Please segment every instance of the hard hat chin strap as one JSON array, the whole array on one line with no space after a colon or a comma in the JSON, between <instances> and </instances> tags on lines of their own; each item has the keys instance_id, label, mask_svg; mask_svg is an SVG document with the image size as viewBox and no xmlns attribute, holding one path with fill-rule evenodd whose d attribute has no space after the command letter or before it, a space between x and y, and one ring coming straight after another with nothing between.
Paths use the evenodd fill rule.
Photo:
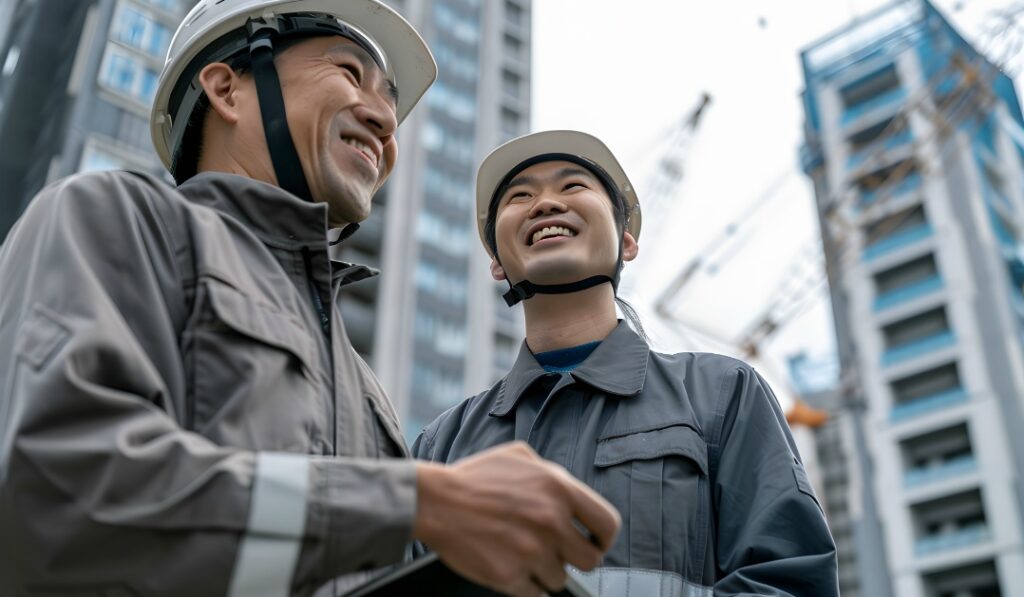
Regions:
<instances>
[{"instance_id":1,"label":"hard hat chin strap","mask_svg":"<svg viewBox=\"0 0 1024 597\"><path fill-rule=\"evenodd\" d=\"M603 275L595 275L572 283L546 285L536 284L526 280L513 284L507 279L510 289L502 295L506 303L510 307L537 294L567 294L582 291L604 283L611 283L616 294L623 263L623 242L622 237L620 233L618 249L618 257L614 277ZM500 260L495 256L500 266Z\"/></svg>"},{"instance_id":2,"label":"hard hat chin strap","mask_svg":"<svg viewBox=\"0 0 1024 597\"><path fill-rule=\"evenodd\" d=\"M605 283L616 283L611 277L603 275L596 275L573 283L546 285L534 284L526 279L514 285L510 283L510 290L502 295L506 303L510 307L537 294L563 294L581 291Z\"/></svg>"},{"instance_id":3,"label":"hard hat chin strap","mask_svg":"<svg viewBox=\"0 0 1024 597\"><path fill-rule=\"evenodd\" d=\"M247 23L247 31L252 69L266 141L279 187L307 201L313 201L288 125L284 101L278 76L274 63L274 53L273 40L280 32L278 21L272 18L267 20L250 19Z\"/></svg>"}]
</instances>

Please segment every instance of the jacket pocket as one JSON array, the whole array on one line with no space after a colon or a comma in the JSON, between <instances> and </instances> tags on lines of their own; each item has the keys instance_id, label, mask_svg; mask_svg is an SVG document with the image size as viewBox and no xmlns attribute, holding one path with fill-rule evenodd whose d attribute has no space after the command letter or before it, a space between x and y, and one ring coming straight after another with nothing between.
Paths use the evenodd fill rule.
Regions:
<instances>
[{"instance_id":1,"label":"jacket pocket","mask_svg":"<svg viewBox=\"0 0 1024 597\"><path fill-rule=\"evenodd\" d=\"M197 291L196 311L183 338L183 347L191 372L191 393L186 415L187 426L220 443L255 449L307 452L318 438L328 415L319 400L316 346L308 331L290 314L262 302L219 280L206 278Z\"/></svg>"},{"instance_id":2,"label":"jacket pocket","mask_svg":"<svg viewBox=\"0 0 1024 597\"><path fill-rule=\"evenodd\" d=\"M700 580L706 551L708 506L707 481L708 462L706 444L699 432L687 425L677 424L598 440L595 456L598 491L618 508L623 518L623 527L618 541L606 558L606 565L672 571L691 579Z\"/></svg>"}]
</instances>

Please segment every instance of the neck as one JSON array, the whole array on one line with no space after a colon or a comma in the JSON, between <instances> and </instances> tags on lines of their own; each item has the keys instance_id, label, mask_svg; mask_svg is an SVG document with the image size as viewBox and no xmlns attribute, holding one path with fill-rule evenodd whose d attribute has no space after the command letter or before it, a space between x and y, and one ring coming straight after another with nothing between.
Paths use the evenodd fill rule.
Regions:
<instances>
[{"instance_id":1,"label":"neck","mask_svg":"<svg viewBox=\"0 0 1024 597\"><path fill-rule=\"evenodd\" d=\"M208 119L204 128L203 146L197 166L197 172L212 171L238 175L279 186L265 143L248 142L244 139L224 133Z\"/></svg>"},{"instance_id":2,"label":"neck","mask_svg":"<svg viewBox=\"0 0 1024 597\"><path fill-rule=\"evenodd\" d=\"M602 340L612 332L617 324L614 290L610 284L605 283L578 292L551 295L539 294L523 301L526 324L526 341L530 349L535 353L571 347Z\"/></svg>"}]
</instances>

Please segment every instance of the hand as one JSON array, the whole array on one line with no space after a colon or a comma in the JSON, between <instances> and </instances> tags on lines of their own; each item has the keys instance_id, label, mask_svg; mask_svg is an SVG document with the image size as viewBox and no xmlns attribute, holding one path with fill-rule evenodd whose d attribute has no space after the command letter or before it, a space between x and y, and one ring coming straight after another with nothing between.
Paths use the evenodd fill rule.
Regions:
<instances>
[{"instance_id":1,"label":"hand","mask_svg":"<svg viewBox=\"0 0 1024 597\"><path fill-rule=\"evenodd\" d=\"M613 544L621 523L618 512L594 491L571 476L562 466L541 459L525 442L513 442L492 448L449 466L427 463L417 464L418 506L413 535L435 551L443 562L464 577L484 586L516 596L537 596L564 588L567 563L583 570L591 570L599 564L603 555ZM591 534L592 539L584 535L574 520Z\"/></svg>"}]
</instances>

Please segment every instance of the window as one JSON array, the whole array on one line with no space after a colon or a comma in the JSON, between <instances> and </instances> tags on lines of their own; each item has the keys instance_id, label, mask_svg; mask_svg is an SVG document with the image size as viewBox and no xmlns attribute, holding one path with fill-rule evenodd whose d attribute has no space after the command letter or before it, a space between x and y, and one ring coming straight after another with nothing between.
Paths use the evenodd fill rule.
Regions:
<instances>
[{"instance_id":1,"label":"window","mask_svg":"<svg viewBox=\"0 0 1024 597\"><path fill-rule=\"evenodd\" d=\"M923 225L927 223L923 206L918 205L911 208L881 219L865 227L865 244L869 245L883 238Z\"/></svg>"},{"instance_id":2,"label":"window","mask_svg":"<svg viewBox=\"0 0 1024 597\"><path fill-rule=\"evenodd\" d=\"M83 152L79 167L80 172L98 171L127 169L129 166L125 161L111 153L88 144Z\"/></svg>"},{"instance_id":3,"label":"window","mask_svg":"<svg viewBox=\"0 0 1024 597\"><path fill-rule=\"evenodd\" d=\"M894 401L899 404L961 388L961 382L956 364L951 362L947 364L931 369L894 381L891 385Z\"/></svg>"},{"instance_id":4,"label":"window","mask_svg":"<svg viewBox=\"0 0 1024 597\"><path fill-rule=\"evenodd\" d=\"M512 56L519 57L522 53L524 44L519 38L509 33L505 33L503 37L505 51Z\"/></svg>"},{"instance_id":5,"label":"window","mask_svg":"<svg viewBox=\"0 0 1024 597\"><path fill-rule=\"evenodd\" d=\"M894 348L907 345L949 332L950 328L944 308L939 307L883 327L883 332L887 348Z\"/></svg>"},{"instance_id":6,"label":"window","mask_svg":"<svg viewBox=\"0 0 1024 597\"><path fill-rule=\"evenodd\" d=\"M888 65L845 86L839 92L845 107L849 108L858 106L878 97L887 92L899 87L900 83L894 65Z\"/></svg>"},{"instance_id":7,"label":"window","mask_svg":"<svg viewBox=\"0 0 1024 597\"><path fill-rule=\"evenodd\" d=\"M121 9L115 19L111 36L118 41L144 51L155 57L162 58L166 53L173 33L168 27L132 7L125 5Z\"/></svg>"},{"instance_id":8,"label":"window","mask_svg":"<svg viewBox=\"0 0 1024 597\"><path fill-rule=\"evenodd\" d=\"M520 96L521 88L520 90L521 79L518 75L506 69L503 69L502 74L502 85L504 92L512 97L518 98Z\"/></svg>"},{"instance_id":9,"label":"window","mask_svg":"<svg viewBox=\"0 0 1024 597\"><path fill-rule=\"evenodd\" d=\"M417 264L416 275L417 288L431 295L443 302L456 306L465 306L467 282L465 275L445 269L427 260L422 260Z\"/></svg>"},{"instance_id":10,"label":"window","mask_svg":"<svg viewBox=\"0 0 1024 597\"><path fill-rule=\"evenodd\" d=\"M169 12L176 12L184 8L180 4L181 0L144 0L147 4ZM196 2L189 2L189 4L193 4Z\"/></svg>"},{"instance_id":11,"label":"window","mask_svg":"<svg viewBox=\"0 0 1024 597\"><path fill-rule=\"evenodd\" d=\"M100 83L108 88L127 96L147 105L151 103L155 93L158 77L158 73L154 70L144 66L138 58L109 45L104 64L101 68Z\"/></svg>"},{"instance_id":12,"label":"window","mask_svg":"<svg viewBox=\"0 0 1024 597\"><path fill-rule=\"evenodd\" d=\"M428 93L428 103L434 109L446 114L459 121L471 124L475 121L476 107L475 96L461 92L441 82L436 82Z\"/></svg>"},{"instance_id":13,"label":"window","mask_svg":"<svg viewBox=\"0 0 1024 597\"><path fill-rule=\"evenodd\" d=\"M479 37L479 28L476 20L464 15L459 14L446 4L438 2L434 6L434 20L439 29L446 31L460 41L469 44L475 44Z\"/></svg>"},{"instance_id":14,"label":"window","mask_svg":"<svg viewBox=\"0 0 1024 597\"><path fill-rule=\"evenodd\" d=\"M17 46L12 46L9 50L1 71L0 74L5 77L11 75L15 70L20 57L20 48Z\"/></svg>"},{"instance_id":15,"label":"window","mask_svg":"<svg viewBox=\"0 0 1024 597\"><path fill-rule=\"evenodd\" d=\"M426 211L421 211L417 223L417 236L420 241L430 244L441 251L456 257L462 257L468 254L470 245L468 229L468 223L459 223L453 222L437 214Z\"/></svg>"},{"instance_id":16,"label":"window","mask_svg":"<svg viewBox=\"0 0 1024 597\"><path fill-rule=\"evenodd\" d=\"M955 462L972 456L971 443L966 423L960 424L917 436L901 442L901 451L903 455L904 469L910 471L918 471L941 468Z\"/></svg>"},{"instance_id":17,"label":"window","mask_svg":"<svg viewBox=\"0 0 1024 597\"><path fill-rule=\"evenodd\" d=\"M939 274L932 254L927 255L875 274L876 295L880 295L911 286L916 283L933 278Z\"/></svg>"},{"instance_id":18,"label":"window","mask_svg":"<svg viewBox=\"0 0 1024 597\"><path fill-rule=\"evenodd\" d=\"M427 169L424 176L424 183L426 194L432 198L451 207L461 210L469 209L473 204L475 196L471 182L462 177L453 175L435 167Z\"/></svg>"},{"instance_id":19,"label":"window","mask_svg":"<svg viewBox=\"0 0 1024 597\"><path fill-rule=\"evenodd\" d=\"M422 143L427 149L438 153L452 162L471 168L473 164L474 150L474 142L472 137L445 127L431 121L424 126Z\"/></svg>"},{"instance_id":20,"label":"window","mask_svg":"<svg viewBox=\"0 0 1024 597\"><path fill-rule=\"evenodd\" d=\"M524 23L524 11L522 7L514 1L506 0L505 5L506 18L511 23L517 26L522 26Z\"/></svg>"},{"instance_id":21,"label":"window","mask_svg":"<svg viewBox=\"0 0 1024 597\"><path fill-rule=\"evenodd\" d=\"M434 54L438 64L443 65L442 71L438 74L443 78L452 77L468 82L475 82L477 75L477 69L478 65L475 54L471 54L461 49L456 49L444 39L439 39L431 44L431 50Z\"/></svg>"}]
</instances>

